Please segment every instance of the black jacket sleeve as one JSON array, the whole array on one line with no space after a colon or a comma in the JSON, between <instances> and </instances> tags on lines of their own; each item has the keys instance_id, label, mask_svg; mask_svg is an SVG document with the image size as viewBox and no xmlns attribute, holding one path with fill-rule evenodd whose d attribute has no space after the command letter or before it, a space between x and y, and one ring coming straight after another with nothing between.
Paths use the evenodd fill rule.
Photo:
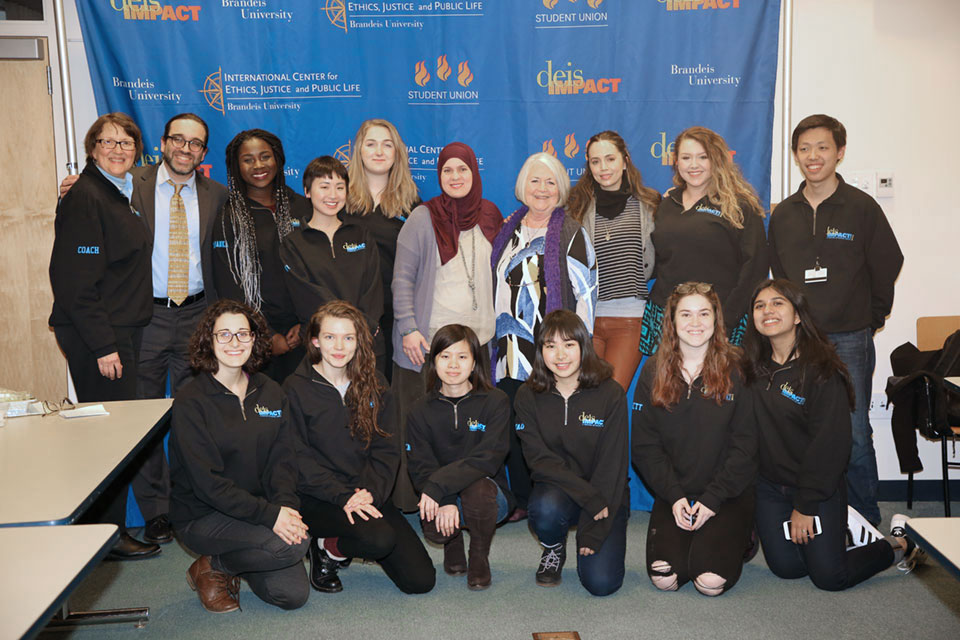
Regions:
<instances>
[{"instance_id":1,"label":"black jacket sleeve","mask_svg":"<svg viewBox=\"0 0 960 640\"><path fill-rule=\"evenodd\" d=\"M495 476L503 463L509 451L509 425L510 415L509 406L505 403L488 402L485 413L487 427L480 440L465 457L437 469L431 474L422 492L441 502L439 496L456 499L457 494L481 478Z\"/></svg>"},{"instance_id":2,"label":"black jacket sleeve","mask_svg":"<svg viewBox=\"0 0 960 640\"><path fill-rule=\"evenodd\" d=\"M615 516L623 501L628 475L628 426L626 397L618 387L620 393L612 403L605 418L604 436L595 452L593 470L589 484L600 492L601 499L589 502L582 508L578 524L577 541L578 547L586 547L595 551L599 550L611 531ZM608 516L598 521L592 518L604 508L608 507Z\"/></svg>"},{"instance_id":3,"label":"black jacket sleeve","mask_svg":"<svg viewBox=\"0 0 960 640\"><path fill-rule=\"evenodd\" d=\"M714 512L719 511L723 503L740 495L755 482L758 465L758 435L753 405L753 393L741 384L736 387L735 404L729 443L726 454L726 458L714 479L708 485L698 500Z\"/></svg>"},{"instance_id":4,"label":"black jacket sleeve","mask_svg":"<svg viewBox=\"0 0 960 640\"><path fill-rule=\"evenodd\" d=\"M894 296L894 285L904 261L903 255L892 229L880 206L873 201L876 210L874 217L875 224L868 239L866 249L866 261L870 279L871 297L871 328L875 331L883 327L892 307Z\"/></svg>"},{"instance_id":5,"label":"black jacket sleeve","mask_svg":"<svg viewBox=\"0 0 960 640\"><path fill-rule=\"evenodd\" d=\"M523 453L531 473L531 481L536 482L547 482L560 488L583 509L591 509L591 517L606 507L612 507L600 490L592 485L589 480L578 476L561 457L552 451L545 443L541 434L542 427L540 423L533 392L523 385L517 393L515 401L516 420L524 426L516 433L521 442ZM625 445L623 451L625 457Z\"/></svg>"},{"instance_id":6,"label":"black jacket sleeve","mask_svg":"<svg viewBox=\"0 0 960 640\"><path fill-rule=\"evenodd\" d=\"M765 232L762 219L758 212L743 203L743 228L739 233L740 269L735 286L722 303L726 328L729 334L738 325L744 314L748 312L748 307L753 288L767 277L769 268L767 245Z\"/></svg>"},{"instance_id":7,"label":"black jacket sleeve","mask_svg":"<svg viewBox=\"0 0 960 640\"><path fill-rule=\"evenodd\" d=\"M852 432L850 408L845 388L838 373L828 380L810 385L807 425L811 440L803 456L797 476L797 490L794 497L794 508L801 513L808 515L816 515L819 503L829 498L839 487L849 460L852 444Z\"/></svg>"},{"instance_id":8,"label":"black jacket sleeve","mask_svg":"<svg viewBox=\"0 0 960 640\"><path fill-rule=\"evenodd\" d=\"M177 451L195 494L199 499L225 515L247 522L272 528L279 514L281 505L272 503L265 498L253 495L223 475L224 465L219 449L206 427L207 419L219 419L219 416L207 416L200 402L192 398L185 400L174 400L172 415L172 429L176 434L178 447ZM282 454L282 449L277 453Z\"/></svg>"},{"instance_id":9,"label":"black jacket sleeve","mask_svg":"<svg viewBox=\"0 0 960 640\"><path fill-rule=\"evenodd\" d=\"M74 188L61 199L56 212L55 235L50 267L51 284L56 304L63 309L93 355L98 358L117 351L116 340L107 309L103 306L98 285L108 267L102 223L96 209L102 205L85 190ZM98 247L98 253L79 253L81 247ZM81 180L91 180L86 176L81 176Z\"/></svg>"},{"instance_id":10,"label":"black jacket sleeve","mask_svg":"<svg viewBox=\"0 0 960 640\"><path fill-rule=\"evenodd\" d=\"M306 326L314 312L322 305L338 298L324 282L317 282L310 278L305 259L296 240L293 235L301 232L295 231L286 241L280 244L280 257L285 266L284 273L284 279L294 306L295 313L305 332Z\"/></svg>"},{"instance_id":11,"label":"black jacket sleeve","mask_svg":"<svg viewBox=\"0 0 960 640\"><path fill-rule=\"evenodd\" d=\"M635 398L642 406L639 414L634 418L632 440L632 455L634 464L655 495L671 506L685 495L676 470L663 446L660 434L662 426L658 424L657 413L652 410L652 389L656 360L648 359L638 380Z\"/></svg>"},{"instance_id":12,"label":"black jacket sleeve","mask_svg":"<svg viewBox=\"0 0 960 640\"><path fill-rule=\"evenodd\" d=\"M270 449L261 483L266 488L268 497L272 503L299 509L300 502L296 492L298 476L298 469L295 452L293 429L289 408L289 401L285 398L282 404L282 424L279 430L277 438Z\"/></svg>"},{"instance_id":13,"label":"black jacket sleeve","mask_svg":"<svg viewBox=\"0 0 960 640\"><path fill-rule=\"evenodd\" d=\"M363 275L360 281L361 285L361 290L357 306L364 314L367 319L371 334L376 335L378 330L386 330L378 325L384 310L384 299L382 278L380 268L380 262L379 251L371 234L365 233L365 242L371 249L364 252L367 258L364 265ZM386 340L390 340L390 336L386 336Z\"/></svg>"},{"instance_id":14,"label":"black jacket sleeve","mask_svg":"<svg viewBox=\"0 0 960 640\"><path fill-rule=\"evenodd\" d=\"M407 462L409 474L414 487L419 493L426 493L442 505L455 503L456 496L447 496L437 491L433 494L426 492L426 486L432 473L441 467L433 447L431 427L427 422L426 413L422 400L411 408L407 415L406 430Z\"/></svg>"},{"instance_id":15,"label":"black jacket sleeve","mask_svg":"<svg viewBox=\"0 0 960 640\"><path fill-rule=\"evenodd\" d=\"M367 489L373 495L374 505L378 507L385 503L391 494L397 475L400 463L398 409L390 389L384 391L381 397L381 405L378 417L378 424L381 430L387 433L386 437L374 435L369 447L367 461L360 475L359 487Z\"/></svg>"}]
</instances>

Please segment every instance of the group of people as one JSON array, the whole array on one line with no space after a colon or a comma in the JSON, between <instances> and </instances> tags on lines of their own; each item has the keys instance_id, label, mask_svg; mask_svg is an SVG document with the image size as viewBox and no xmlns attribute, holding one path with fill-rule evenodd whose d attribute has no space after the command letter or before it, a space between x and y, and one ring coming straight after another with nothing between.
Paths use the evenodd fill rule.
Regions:
<instances>
[{"instance_id":1,"label":"group of people","mask_svg":"<svg viewBox=\"0 0 960 640\"><path fill-rule=\"evenodd\" d=\"M164 127L161 164L134 168L142 133L125 113L101 115L85 136L86 168L62 184L50 273L55 301L50 319L82 402L162 397L168 385L175 398L168 465L160 443L109 490L92 515L122 526L114 559L149 558L176 535L199 556L187 579L211 612L237 609L240 576L261 599L288 609L303 605L310 590L342 591L339 571L355 557L376 561L401 591L419 594L433 589L436 574L423 543L402 513L418 512L424 539L443 546L443 569L478 590L490 586L489 546L499 523L527 518L542 547L536 583L548 587L560 583L569 529L575 525L579 580L592 595L610 595L622 586L630 502L627 475L631 460L655 495L647 539L647 569L655 587L670 591L691 580L704 595L719 595L733 586L758 539L771 570L783 577L809 576L823 589L844 589L895 563L909 569L918 554L897 516L892 537L879 534L876 463L867 411L874 362L873 333L885 324L903 257L880 206L835 173L847 145L844 126L830 116L812 115L797 124L793 153L806 182L773 212L765 234L763 208L720 134L699 126L685 130L675 140L673 185L663 196L645 185L622 136L605 130L587 141L585 170L575 186L555 156L535 152L519 169L514 195L522 205L507 218L484 196L475 151L459 141L444 146L437 161L440 195L421 203L398 130L387 120L367 120L357 132L348 168L331 156L316 157L303 171L302 196L284 182L284 149L278 136L260 129L243 130L226 146L226 187L195 172L207 153L208 127L196 114L175 114ZM131 483L146 522L143 543L124 532L126 481ZM846 551L847 520L871 533L872 543ZM632 446L626 392L646 355L633 400Z\"/></svg>"}]
</instances>

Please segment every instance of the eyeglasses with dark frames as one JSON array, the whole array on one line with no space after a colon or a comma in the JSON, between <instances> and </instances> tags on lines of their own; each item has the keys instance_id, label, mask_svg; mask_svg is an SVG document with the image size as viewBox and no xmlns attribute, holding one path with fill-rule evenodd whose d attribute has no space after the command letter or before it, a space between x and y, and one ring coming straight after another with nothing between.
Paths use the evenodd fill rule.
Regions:
<instances>
[{"instance_id":1,"label":"eyeglasses with dark frames","mask_svg":"<svg viewBox=\"0 0 960 640\"><path fill-rule=\"evenodd\" d=\"M229 344L235 336L239 343L249 343L255 338L255 332L248 329L243 329L233 332L225 328L224 330L213 332L213 334L219 344Z\"/></svg>"},{"instance_id":2,"label":"eyeglasses with dark frames","mask_svg":"<svg viewBox=\"0 0 960 640\"><path fill-rule=\"evenodd\" d=\"M166 136L165 140L169 141L175 148L182 149L186 144L190 150L195 152L203 150L206 146L204 142L198 139L194 139L188 140L179 135L175 135L171 136Z\"/></svg>"}]
</instances>

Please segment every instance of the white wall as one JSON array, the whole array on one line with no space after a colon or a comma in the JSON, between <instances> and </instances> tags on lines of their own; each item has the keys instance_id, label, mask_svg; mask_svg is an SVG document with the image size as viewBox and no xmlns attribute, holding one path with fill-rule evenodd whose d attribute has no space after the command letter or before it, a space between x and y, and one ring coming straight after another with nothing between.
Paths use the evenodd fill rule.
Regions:
<instances>
[{"instance_id":1,"label":"white wall","mask_svg":"<svg viewBox=\"0 0 960 640\"><path fill-rule=\"evenodd\" d=\"M960 97L960 4L954 0L794 0L793 90L791 126L811 113L827 113L843 121L849 135L846 156L840 167L841 175L864 170L892 170L895 175L895 197L878 199L892 225L906 259L897 283L895 303L885 328L875 336L878 358L873 391L882 391L890 372L889 353L902 343L915 340L917 316L960 314L960 274L957 258L960 241L952 192L938 190L954 184L960 164L954 154L960 146L960 129L956 124L956 108ZM881 480L901 479L888 420L873 420ZM939 442L920 442L920 453L926 470L916 478L939 479ZM772 194L780 194L779 146L775 143ZM794 165L792 183L794 191L802 178Z\"/></svg>"},{"instance_id":2,"label":"white wall","mask_svg":"<svg viewBox=\"0 0 960 640\"><path fill-rule=\"evenodd\" d=\"M918 316L960 314L960 272L956 258L960 235L949 221L953 213L953 194L937 191L957 181L960 164L953 155L960 146L960 128L955 123L955 109L960 97L960 2L951 0L794 0L793 91L791 126L808 114L823 112L839 118L848 130L848 148L840 173L868 170L892 170L895 175L895 197L880 200L905 253L905 264L897 285L896 301L885 329L876 335L878 361L873 390L881 392L890 373L889 354L898 344L915 340L915 321ZM64 0L78 139L97 116L74 1ZM901 479L888 420L874 422L881 480ZM52 56L57 55L51 0L45 0L47 21L35 26L0 24L0 34L49 36ZM777 98L771 192L775 201L780 191L780 102ZM917 478L939 478L939 444L921 442L921 454L926 471ZM58 175L64 175L65 150L62 128L58 121ZM58 86L54 96L55 115L62 119ZM791 185L794 190L802 178L794 166ZM59 79L54 65L55 88Z\"/></svg>"}]
</instances>

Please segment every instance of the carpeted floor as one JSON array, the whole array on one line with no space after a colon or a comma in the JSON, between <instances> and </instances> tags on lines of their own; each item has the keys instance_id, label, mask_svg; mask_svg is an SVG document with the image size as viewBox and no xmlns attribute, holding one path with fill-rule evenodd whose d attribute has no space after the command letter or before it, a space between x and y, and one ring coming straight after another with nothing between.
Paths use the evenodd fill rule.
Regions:
<instances>
[{"instance_id":1,"label":"carpeted floor","mask_svg":"<svg viewBox=\"0 0 960 640\"><path fill-rule=\"evenodd\" d=\"M906 576L892 568L844 593L819 592L809 580L783 581L768 571L761 553L745 567L742 578L733 590L719 598L705 598L688 585L676 593L661 593L651 586L644 569L647 512L633 512L628 529L627 572L622 590L606 598L591 597L579 585L572 556L559 588L538 588L533 581L540 548L524 523L502 526L494 540L491 556L494 584L484 592L469 592L464 578L451 578L442 572L440 548L429 548L438 566L437 587L428 595L410 596L399 593L376 565L355 563L340 574L346 590L337 595L314 593L301 610L286 612L264 605L243 585L241 611L219 616L205 612L183 577L192 559L176 542L165 546L159 558L138 562L102 564L73 595L72 608L151 606L151 619L143 630L125 624L91 627L41 637L100 638L199 638L213 640L220 638L417 639L468 639L531 638L531 632L577 630L583 640L626 638L686 639L755 638L822 640L837 638L918 639L960 638L960 582L933 561ZM941 503L916 503L912 516L942 516ZM892 513L905 510L905 503L881 503L886 528ZM572 533L567 548L574 549Z\"/></svg>"}]
</instances>

